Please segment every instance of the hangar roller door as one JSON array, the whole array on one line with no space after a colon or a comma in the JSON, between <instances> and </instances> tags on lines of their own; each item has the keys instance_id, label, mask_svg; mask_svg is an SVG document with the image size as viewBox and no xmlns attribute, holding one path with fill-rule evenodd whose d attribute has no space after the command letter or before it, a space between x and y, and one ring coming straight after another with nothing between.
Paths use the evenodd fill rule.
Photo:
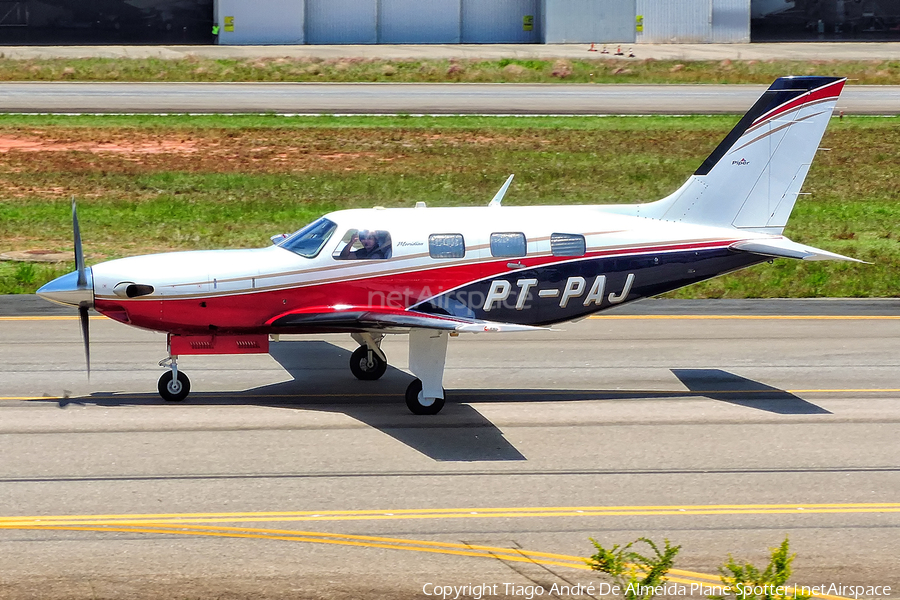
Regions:
<instances>
[{"instance_id":1,"label":"hangar roller door","mask_svg":"<svg viewBox=\"0 0 900 600\"><path fill-rule=\"evenodd\" d=\"M750 7L746 0L712 0L712 43L750 43Z\"/></svg>"},{"instance_id":2,"label":"hangar roller door","mask_svg":"<svg viewBox=\"0 0 900 600\"><path fill-rule=\"evenodd\" d=\"M541 0L462 0L462 43L539 43L541 39L539 6Z\"/></svg>"},{"instance_id":3,"label":"hangar roller door","mask_svg":"<svg viewBox=\"0 0 900 600\"><path fill-rule=\"evenodd\" d=\"M544 0L544 43L581 43L602 42L612 43L621 42L626 43L635 41L635 0Z\"/></svg>"},{"instance_id":4,"label":"hangar roller door","mask_svg":"<svg viewBox=\"0 0 900 600\"><path fill-rule=\"evenodd\" d=\"M638 41L646 43L697 43L708 42L711 38L712 0L669 0L662 2L655 0L637 0L637 14L643 15L643 32Z\"/></svg>"},{"instance_id":5,"label":"hangar roller door","mask_svg":"<svg viewBox=\"0 0 900 600\"><path fill-rule=\"evenodd\" d=\"M258 44L304 44L304 5L293 0L256 0L252 5L242 0L216 0L216 21L220 28L217 43L225 45Z\"/></svg>"},{"instance_id":6,"label":"hangar roller door","mask_svg":"<svg viewBox=\"0 0 900 600\"><path fill-rule=\"evenodd\" d=\"M374 44L378 42L377 35L378 0L307 0L306 7L307 44Z\"/></svg>"},{"instance_id":7,"label":"hangar roller door","mask_svg":"<svg viewBox=\"0 0 900 600\"><path fill-rule=\"evenodd\" d=\"M379 32L378 43L419 43L423 44L434 43L460 43L460 8L459 1L437 0L380 0Z\"/></svg>"}]
</instances>

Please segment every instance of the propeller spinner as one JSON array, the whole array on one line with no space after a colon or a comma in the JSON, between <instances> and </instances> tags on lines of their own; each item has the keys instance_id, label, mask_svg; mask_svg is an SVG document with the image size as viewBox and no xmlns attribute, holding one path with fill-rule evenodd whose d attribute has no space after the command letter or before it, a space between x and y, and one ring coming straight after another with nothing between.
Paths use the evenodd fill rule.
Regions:
<instances>
[{"instance_id":1,"label":"propeller spinner","mask_svg":"<svg viewBox=\"0 0 900 600\"><path fill-rule=\"evenodd\" d=\"M94 302L92 273L90 268L85 267L75 200L72 198L72 211L74 246L76 271L62 276L50 282L38 289L36 293L43 298L57 303L78 307L84 345L88 378L90 378L89 319L88 310L93 307Z\"/></svg>"}]
</instances>

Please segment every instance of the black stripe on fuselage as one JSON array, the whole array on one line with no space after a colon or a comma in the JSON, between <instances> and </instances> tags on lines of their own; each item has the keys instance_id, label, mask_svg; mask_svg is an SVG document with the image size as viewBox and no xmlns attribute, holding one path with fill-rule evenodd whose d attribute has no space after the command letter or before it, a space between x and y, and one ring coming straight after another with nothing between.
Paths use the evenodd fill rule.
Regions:
<instances>
[{"instance_id":1,"label":"black stripe on fuselage","mask_svg":"<svg viewBox=\"0 0 900 600\"><path fill-rule=\"evenodd\" d=\"M725 273L769 260L759 255L717 248L586 259L559 263L505 273L458 288L415 306L410 309L427 313L529 325L549 325L579 318L617 305L659 294ZM605 277L602 299L599 304L583 305L600 276ZM503 299L490 302L489 310L485 310L485 302L492 292L506 288L508 283L509 294ZM620 301L614 301L625 291L629 274L634 277L627 295ZM580 294L571 294L579 282L574 278L585 280ZM560 306L568 288L571 292L565 307ZM519 296L524 288L528 295L520 302ZM538 280L535 285L529 285L528 280Z\"/></svg>"}]
</instances>

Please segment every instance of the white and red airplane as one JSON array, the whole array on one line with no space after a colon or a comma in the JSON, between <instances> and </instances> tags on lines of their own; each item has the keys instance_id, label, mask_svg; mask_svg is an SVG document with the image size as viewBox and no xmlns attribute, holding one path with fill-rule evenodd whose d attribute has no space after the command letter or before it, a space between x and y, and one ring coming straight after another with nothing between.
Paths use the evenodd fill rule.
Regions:
<instances>
[{"instance_id":1,"label":"white and red airplane","mask_svg":"<svg viewBox=\"0 0 900 600\"><path fill-rule=\"evenodd\" d=\"M347 332L361 345L351 356L350 369L358 379L377 380L386 370L387 360L380 347L384 334L409 333L409 368L416 377L406 391L407 406L416 414L438 414L444 403L443 375L448 338L462 333L523 331L576 319L627 302L655 295L780 256L805 260L856 260L788 240L782 233L846 79L808 76L777 79L681 188L662 200L637 205L501 207L511 176L488 206L467 208L382 208L343 210L326 215L293 234L273 237L274 244L263 249L198 251L136 256L85 267L74 203L73 218L77 270L43 286L37 293L46 299L79 307L89 369L88 308L132 326L166 332L169 356L159 364L169 367L157 386L164 400L183 401L190 389L189 379L176 365L182 355L268 353L270 335Z\"/></svg>"}]
</instances>

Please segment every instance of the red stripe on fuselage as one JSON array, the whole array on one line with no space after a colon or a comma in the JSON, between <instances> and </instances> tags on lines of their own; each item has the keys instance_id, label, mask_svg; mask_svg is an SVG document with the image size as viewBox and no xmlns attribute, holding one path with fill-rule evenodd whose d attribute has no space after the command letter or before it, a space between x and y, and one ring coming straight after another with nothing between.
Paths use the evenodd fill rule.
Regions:
<instances>
[{"instance_id":1,"label":"red stripe on fuselage","mask_svg":"<svg viewBox=\"0 0 900 600\"><path fill-rule=\"evenodd\" d=\"M448 291L484 279L553 264L616 256L628 256L667 251L724 248L737 241L733 239L598 251L579 258L550 256L501 259L442 268L438 267L315 285L299 284L295 287L280 290L242 293L204 298L106 300L97 298L95 308L99 313L122 316L123 307L127 312L130 324L142 328L183 334L213 331L239 333L262 333L283 330L270 328L266 323L280 314L316 307L330 307L341 305L401 310ZM507 262L521 262L525 268L509 269Z\"/></svg>"}]
</instances>

